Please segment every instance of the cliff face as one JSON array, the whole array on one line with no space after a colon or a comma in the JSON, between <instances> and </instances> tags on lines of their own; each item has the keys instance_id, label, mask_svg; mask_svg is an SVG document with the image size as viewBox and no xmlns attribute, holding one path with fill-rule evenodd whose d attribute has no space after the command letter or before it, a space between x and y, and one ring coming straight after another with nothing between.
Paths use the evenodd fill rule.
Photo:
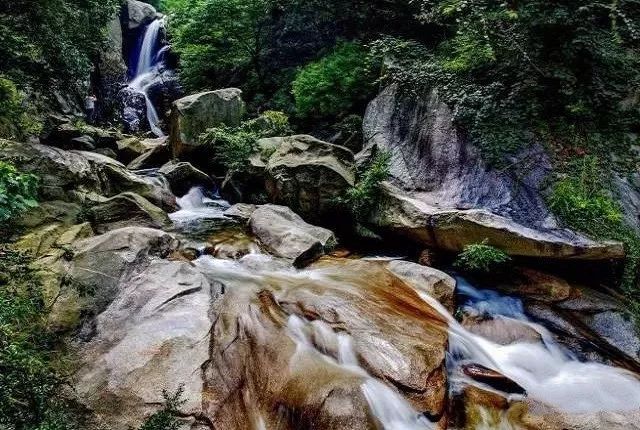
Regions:
<instances>
[{"instance_id":1,"label":"cliff face","mask_svg":"<svg viewBox=\"0 0 640 430\"><path fill-rule=\"evenodd\" d=\"M432 91L425 99L403 94L397 86L390 86L385 89L369 104L364 121L365 154L377 149L389 151L391 155L391 177L390 182L421 201L442 209L485 209L531 227L555 227L556 223L551 216L540 193L543 181L550 170L550 162L541 147L534 146L514 157L512 166L502 171L488 168L478 149L454 126L452 110L438 98L437 91Z\"/></svg>"}]
</instances>

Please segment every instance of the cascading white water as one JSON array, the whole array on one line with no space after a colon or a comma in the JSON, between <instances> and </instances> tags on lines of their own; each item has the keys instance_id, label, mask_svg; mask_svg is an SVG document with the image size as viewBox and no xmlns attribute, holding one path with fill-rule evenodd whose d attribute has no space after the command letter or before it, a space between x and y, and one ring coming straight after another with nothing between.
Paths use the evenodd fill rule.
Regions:
<instances>
[{"instance_id":1,"label":"cascading white water","mask_svg":"<svg viewBox=\"0 0 640 430\"><path fill-rule=\"evenodd\" d=\"M378 420L383 430L426 430L435 428L433 424L412 408L410 404L396 391L384 383L372 377L360 365L353 344L351 336L345 333L335 333L329 325L321 321L309 322L295 315L291 315L288 320L288 328L291 334L291 338L296 342L297 348L296 354L307 352L321 354L324 359L358 375L364 377L361 389L373 415ZM337 346L336 359L325 352L333 347ZM312 343L311 336L316 341ZM292 361L296 358L295 354Z\"/></svg>"},{"instance_id":2,"label":"cascading white water","mask_svg":"<svg viewBox=\"0 0 640 430\"><path fill-rule=\"evenodd\" d=\"M140 50L136 71L136 77L144 74L150 72L154 64L156 57L156 48L158 40L158 37L163 26L163 19L156 19L147 26L145 32Z\"/></svg>"},{"instance_id":3,"label":"cascading white water","mask_svg":"<svg viewBox=\"0 0 640 430\"><path fill-rule=\"evenodd\" d=\"M488 290L477 290L459 277L458 290L471 299L464 307L479 314L505 319L510 324L519 324L538 334L539 341L534 338L503 345L471 332L457 322L439 302L424 292L416 291L424 301L441 314L448 324L451 359L446 363L450 370L466 364L478 364L501 373L523 387L531 399L569 413L590 413L638 410L640 406L640 380L632 373L622 369L591 362L580 362L556 342L547 329L527 319L521 300ZM393 388L371 376L360 364L350 334L338 332L321 320L310 321L292 314L287 320L287 332L296 344L296 352L290 362L294 367L299 354L312 354L361 378L361 389L373 416L378 420L381 428L388 430L406 430L433 429L434 425L415 411L407 401ZM231 285L260 285L268 278L281 280L283 284L312 280L316 282L339 282L334 272L328 273L322 268L297 270L285 264L284 268L274 268L275 260L267 255L248 255L238 262L204 256L196 260L196 264L203 267L222 282ZM207 199L201 190L195 189L179 200L179 205L193 217L197 217L199 209L207 205ZM487 418L487 426L478 428L510 430L512 425L506 420L495 428ZM457 383L457 375L452 375L452 383ZM463 383L476 383L468 378Z\"/></svg>"},{"instance_id":4,"label":"cascading white water","mask_svg":"<svg viewBox=\"0 0 640 430\"><path fill-rule=\"evenodd\" d=\"M137 63L135 75L127 87L144 96L148 121L152 132L159 137L165 136L160 127L160 120L157 112L148 94L148 90L155 84L162 79L159 66L162 62L162 54L163 50L158 51L157 48L160 32L164 25L164 18L154 20L146 28Z\"/></svg>"},{"instance_id":5,"label":"cascading white water","mask_svg":"<svg viewBox=\"0 0 640 430\"><path fill-rule=\"evenodd\" d=\"M521 324L533 330L539 334L541 341L537 342L525 341L501 345L468 331L453 318L441 304L427 294L419 292L420 297L434 308L449 322L450 350L460 364L469 363L476 363L498 372L514 381L526 390L528 396L540 402L570 413L582 413L604 411L627 411L640 409L640 380L632 373L622 369L593 362L580 362L556 343L551 334L543 327L528 320L522 311L521 303L515 299L502 297L492 291L485 292L473 289L466 281L459 279L459 285L468 294L476 294L476 311L485 312L490 309L491 315L507 319L514 324Z\"/></svg>"},{"instance_id":6,"label":"cascading white water","mask_svg":"<svg viewBox=\"0 0 640 430\"><path fill-rule=\"evenodd\" d=\"M170 219L179 227L187 227L199 224L208 220L212 220L224 218L223 213L230 206L228 202L220 199L216 200L207 197L203 189L199 187L194 187L184 196L176 199L176 203L180 209L173 213L169 214Z\"/></svg>"}]
</instances>

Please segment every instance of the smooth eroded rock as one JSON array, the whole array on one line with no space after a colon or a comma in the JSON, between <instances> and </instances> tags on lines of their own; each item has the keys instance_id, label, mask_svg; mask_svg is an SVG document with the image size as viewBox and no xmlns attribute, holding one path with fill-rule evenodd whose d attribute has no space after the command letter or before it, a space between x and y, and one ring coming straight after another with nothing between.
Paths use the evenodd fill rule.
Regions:
<instances>
[{"instance_id":1,"label":"smooth eroded rock","mask_svg":"<svg viewBox=\"0 0 640 430\"><path fill-rule=\"evenodd\" d=\"M272 202L287 205L306 219L317 220L329 215L336 210L336 200L350 187L355 184L355 167L352 153L346 148L321 141L311 136L302 135L288 137L274 138L264 140L271 142L275 150L269 158L265 167L266 173L266 188ZM265 146L264 141L261 146Z\"/></svg>"},{"instance_id":2,"label":"smooth eroded rock","mask_svg":"<svg viewBox=\"0 0 640 430\"><path fill-rule=\"evenodd\" d=\"M404 281L419 292L423 292L428 294L437 300L452 313L454 306L454 295L456 284L455 279L445 273L433 268L406 261L394 260L387 265L387 269Z\"/></svg>"},{"instance_id":3,"label":"smooth eroded rock","mask_svg":"<svg viewBox=\"0 0 640 430\"><path fill-rule=\"evenodd\" d=\"M188 193L191 188L198 186L206 189L210 189L214 186L214 182L210 176L194 167L191 163L185 162L174 162L172 161L162 166L157 172L166 178L173 193L177 196L182 196Z\"/></svg>"},{"instance_id":4,"label":"smooth eroded rock","mask_svg":"<svg viewBox=\"0 0 640 430\"><path fill-rule=\"evenodd\" d=\"M417 243L453 252L461 252L466 245L483 242L486 238L491 245L501 249L511 255L531 257L594 260L619 259L624 258L624 250L622 244L617 242L597 242L566 230L539 230L527 227L510 219L482 209L459 210L455 209L442 209L410 196L389 184L383 186L384 194L378 209L369 220L371 224L386 232L406 237Z\"/></svg>"},{"instance_id":5,"label":"smooth eroded rock","mask_svg":"<svg viewBox=\"0 0 640 430\"><path fill-rule=\"evenodd\" d=\"M336 238L330 230L308 224L299 216L286 206L264 205L257 208L252 214L249 221L251 230L262 243L276 256L291 259L298 268L323 255L325 251L330 249L336 245Z\"/></svg>"},{"instance_id":6,"label":"smooth eroded rock","mask_svg":"<svg viewBox=\"0 0 640 430\"><path fill-rule=\"evenodd\" d=\"M89 209L89 216L95 229L100 233L124 227L135 226L154 228L169 228L172 222L164 211L136 193L126 192L117 195L95 205Z\"/></svg>"}]
</instances>

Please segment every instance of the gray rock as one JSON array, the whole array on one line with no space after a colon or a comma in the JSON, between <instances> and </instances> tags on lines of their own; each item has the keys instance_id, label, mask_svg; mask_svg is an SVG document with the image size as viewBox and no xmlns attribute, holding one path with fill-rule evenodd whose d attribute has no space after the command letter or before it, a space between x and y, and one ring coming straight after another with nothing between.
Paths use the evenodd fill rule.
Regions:
<instances>
[{"instance_id":1,"label":"gray rock","mask_svg":"<svg viewBox=\"0 0 640 430\"><path fill-rule=\"evenodd\" d=\"M454 252L461 252L466 245L481 242L487 238L490 244L503 250L511 255L531 257L583 259L587 260L620 259L624 257L624 250L622 244L615 242L596 242L564 230L539 230L526 227L510 219L482 209L465 210L441 209L409 196L404 192L388 184L383 187L384 193L379 209L370 218L369 223L386 232L406 237L411 240L432 247Z\"/></svg>"},{"instance_id":2,"label":"gray rock","mask_svg":"<svg viewBox=\"0 0 640 430\"><path fill-rule=\"evenodd\" d=\"M440 100L436 91L421 99L404 95L396 86L389 86L368 106L363 124L366 146L359 158L365 157L376 150L388 150L391 154L391 183L399 188L411 193L412 197L442 209L485 209L523 223L541 225L553 222L539 192L543 180L550 169L550 164L543 150L535 146L529 152L520 155L521 160L514 160L518 182L506 173L488 168L480 153L454 125L452 111Z\"/></svg>"},{"instance_id":3,"label":"gray rock","mask_svg":"<svg viewBox=\"0 0 640 430\"><path fill-rule=\"evenodd\" d=\"M537 257L592 259L622 258L623 252L620 244L595 242L569 231L559 229L556 222L549 212L541 195L542 184L550 168L548 160L543 150L536 146L516 156L508 173L489 168L483 160L479 151L454 127L452 111L439 99L436 91L421 99L402 94L396 86L389 86L368 107L364 122L365 148L357 157L359 162L365 162L378 151L385 150L391 153L390 177L384 204L370 220L372 225L394 233L400 233L418 242L455 252L462 250L465 245L488 239L494 245L513 255Z\"/></svg>"},{"instance_id":4,"label":"gray rock","mask_svg":"<svg viewBox=\"0 0 640 430\"><path fill-rule=\"evenodd\" d=\"M291 259L296 267L301 267L316 259L336 245L336 238L330 230L308 224L299 216L286 206L265 205L257 208L251 215L249 223L252 231L261 242L276 256Z\"/></svg>"},{"instance_id":5,"label":"gray rock","mask_svg":"<svg viewBox=\"0 0 640 430\"><path fill-rule=\"evenodd\" d=\"M156 168L168 162L170 158L170 151L166 137L155 139L158 145L153 145L153 147L141 155L136 158L127 165L128 168L132 170L136 170Z\"/></svg>"},{"instance_id":6,"label":"gray rock","mask_svg":"<svg viewBox=\"0 0 640 430\"><path fill-rule=\"evenodd\" d=\"M129 30L133 30L146 25L156 19L158 15L156 10L152 5L136 0L127 0L126 5L127 10L126 23Z\"/></svg>"},{"instance_id":7,"label":"gray rock","mask_svg":"<svg viewBox=\"0 0 640 430\"><path fill-rule=\"evenodd\" d=\"M424 292L436 299L451 312L453 312L454 306L454 295L456 284L455 279L445 273L433 268L406 261L399 260L395 260L388 263L387 269L412 287L419 293Z\"/></svg>"},{"instance_id":8,"label":"gray rock","mask_svg":"<svg viewBox=\"0 0 640 430\"><path fill-rule=\"evenodd\" d=\"M135 226L155 228L170 228L171 222L167 214L161 209L139 195L131 192L126 192L117 195L93 206L89 210L89 216L93 226L98 233L103 233L107 231L130 226Z\"/></svg>"},{"instance_id":9,"label":"gray rock","mask_svg":"<svg viewBox=\"0 0 640 430\"><path fill-rule=\"evenodd\" d=\"M117 159L117 154L113 149L107 148L98 148L93 151L101 155L111 158L115 160Z\"/></svg>"},{"instance_id":10,"label":"gray rock","mask_svg":"<svg viewBox=\"0 0 640 430\"><path fill-rule=\"evenodd\" d=\"M231 126L239 125L245 110L245 105L242 99L242 91L235 88L228 88L219 90L193 94L177 100L173 103L171 115L170 145L173 155L177 157L199 145L198 137L209 128L223 124Z\"/></svg>"},{"instance_id":11,"label":"gray rock","mask_svg":"<svg viewBox=\"0 0 640 430\"><path fill-rule=\"evenodd\" d=\"M166 178L170 186L173 193L177 196L182 196L189 192L191 188L198 186L208 189L213 187L214 183L210 176L194 167L191 163L185 162L175 162L171 161L160 168L158 172Z\"/></svg>"},{"instance_id":12,"label":"gray rock","mask_svg":"<svg viewBox=\"0 0 640 430\"><path fill-rule=\"evenodd\" d=\"M232 206L223 213L224 216L244 222L248 222L252 215L258 207L252 204L240 203Z\"/></svg>"},{"instance_id":13,"label":"gray rock","mask_svg":"<svg viewBox=\"0 0 640 430\"><path fill-rule=\"evenodd\" d=\"M212 323L210 305L220 292L188 262L164 261L156 260L137 275L120 283L115 290L113 299L95 321L95 333L90 342L80 345L79 354L81 369L77 375L75 388L80 401L101 421L109 424L109 428L120 430L139 428L146 418L163 405L162 389L174 394L182 386L184 403L179 407L181 414L197 416L202 413L203 385L201 367L209 360L209 332Z\"/></svg>"},{"instance_id":14,"label":"gray rock","mask_svg":"<svg viewBox=\"0 0 640 430\"><path fill-rule=\"evenodd\" d=\"M95 149L96 145L94 140L91 136L83 135L84 136L77 137L70 140L70 144L68 148L63 149L73 149L85 151L91 151Z\"/></svg>"},{"instance_id":15,"label":"gray rock","mask_svg":"<svg viewBox=\"0 0 640 430\"><path fill-rule=\"evenodd\" d=\"M156 205L168 209L175 209L175 199L169 191L150 179L136 175L120 163L106 156L92 152L78 151L67 151L45 145L22 143L0 140L0 159L10 160L23 171L32 172L38 175L42 185L39 190L41 201L54 200L82 203L88 200L99 200L99 196L110 197L126 191L136 192Z\"/></svg>"},{"instance_id":16,"label":"gray rock","mask_svg":"<svg viewBox=\"0 0 640 430\"><path fill-rule=\"evenodd\" d=\"M352 153L347 148L327 143L306 135L293 136L268 139L272 147L276 148L266 164L266 188L272 202L287 205L306 219L317 221L336 209L336 199L355 183L355 166ZM262 142L260 146L266 146L266 142Z\"/></svg>"},{"instance_id":17,"label":"gray rock","mask_svg":"<svg viewBox=\"0 0 640 430\"><path fill-rule=\"evenodd\" d=\"M96 287L108 290L116 287L123 276L132 273L141 268L154 256L166 256L173 250L177 248L178 243L171 235L160 230L141 227L127 227L120 229L114 230L98 236L74 243L73 248L74 253L72 274L74 279L88 287Z\"/></svg>"}]
</instances>

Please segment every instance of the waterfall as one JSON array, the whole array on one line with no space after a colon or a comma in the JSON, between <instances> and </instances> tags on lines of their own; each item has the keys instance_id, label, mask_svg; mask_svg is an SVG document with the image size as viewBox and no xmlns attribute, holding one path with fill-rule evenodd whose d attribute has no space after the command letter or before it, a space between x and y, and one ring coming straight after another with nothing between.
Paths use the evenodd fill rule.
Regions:
<instances>
[{"instance_id":1,"label":"waterfall","mask_svg":"<svg viewBox=\"0 0 640 430\"><path fill-rule=\"evenodd\" d=\"M160 31L163 26L163 19L156 19L146 28L138 60L136 71L136 77L146 73L150 72L156 58L156 48Z\"/></svg>"},{"instance_id":2,"label":"waterfall","mask_svg":"<svg viewBox=\"0 0 640 430\"><path fill-rule=\"evenodd\" d=\"M144 35L137 62L135 75L128 85L129 88L135 92L143 95L145 99L147 118L151 130L157 137L163 137L164 134L160 127L160 121L159 116L148 94L149 89L155 84L162 80L161 71L163 64L163 53L167 50L164 47L158 51L158 42L160 31L164 25L164 18L155 20L147 26Z\"/></svg>"}]
</instances>

